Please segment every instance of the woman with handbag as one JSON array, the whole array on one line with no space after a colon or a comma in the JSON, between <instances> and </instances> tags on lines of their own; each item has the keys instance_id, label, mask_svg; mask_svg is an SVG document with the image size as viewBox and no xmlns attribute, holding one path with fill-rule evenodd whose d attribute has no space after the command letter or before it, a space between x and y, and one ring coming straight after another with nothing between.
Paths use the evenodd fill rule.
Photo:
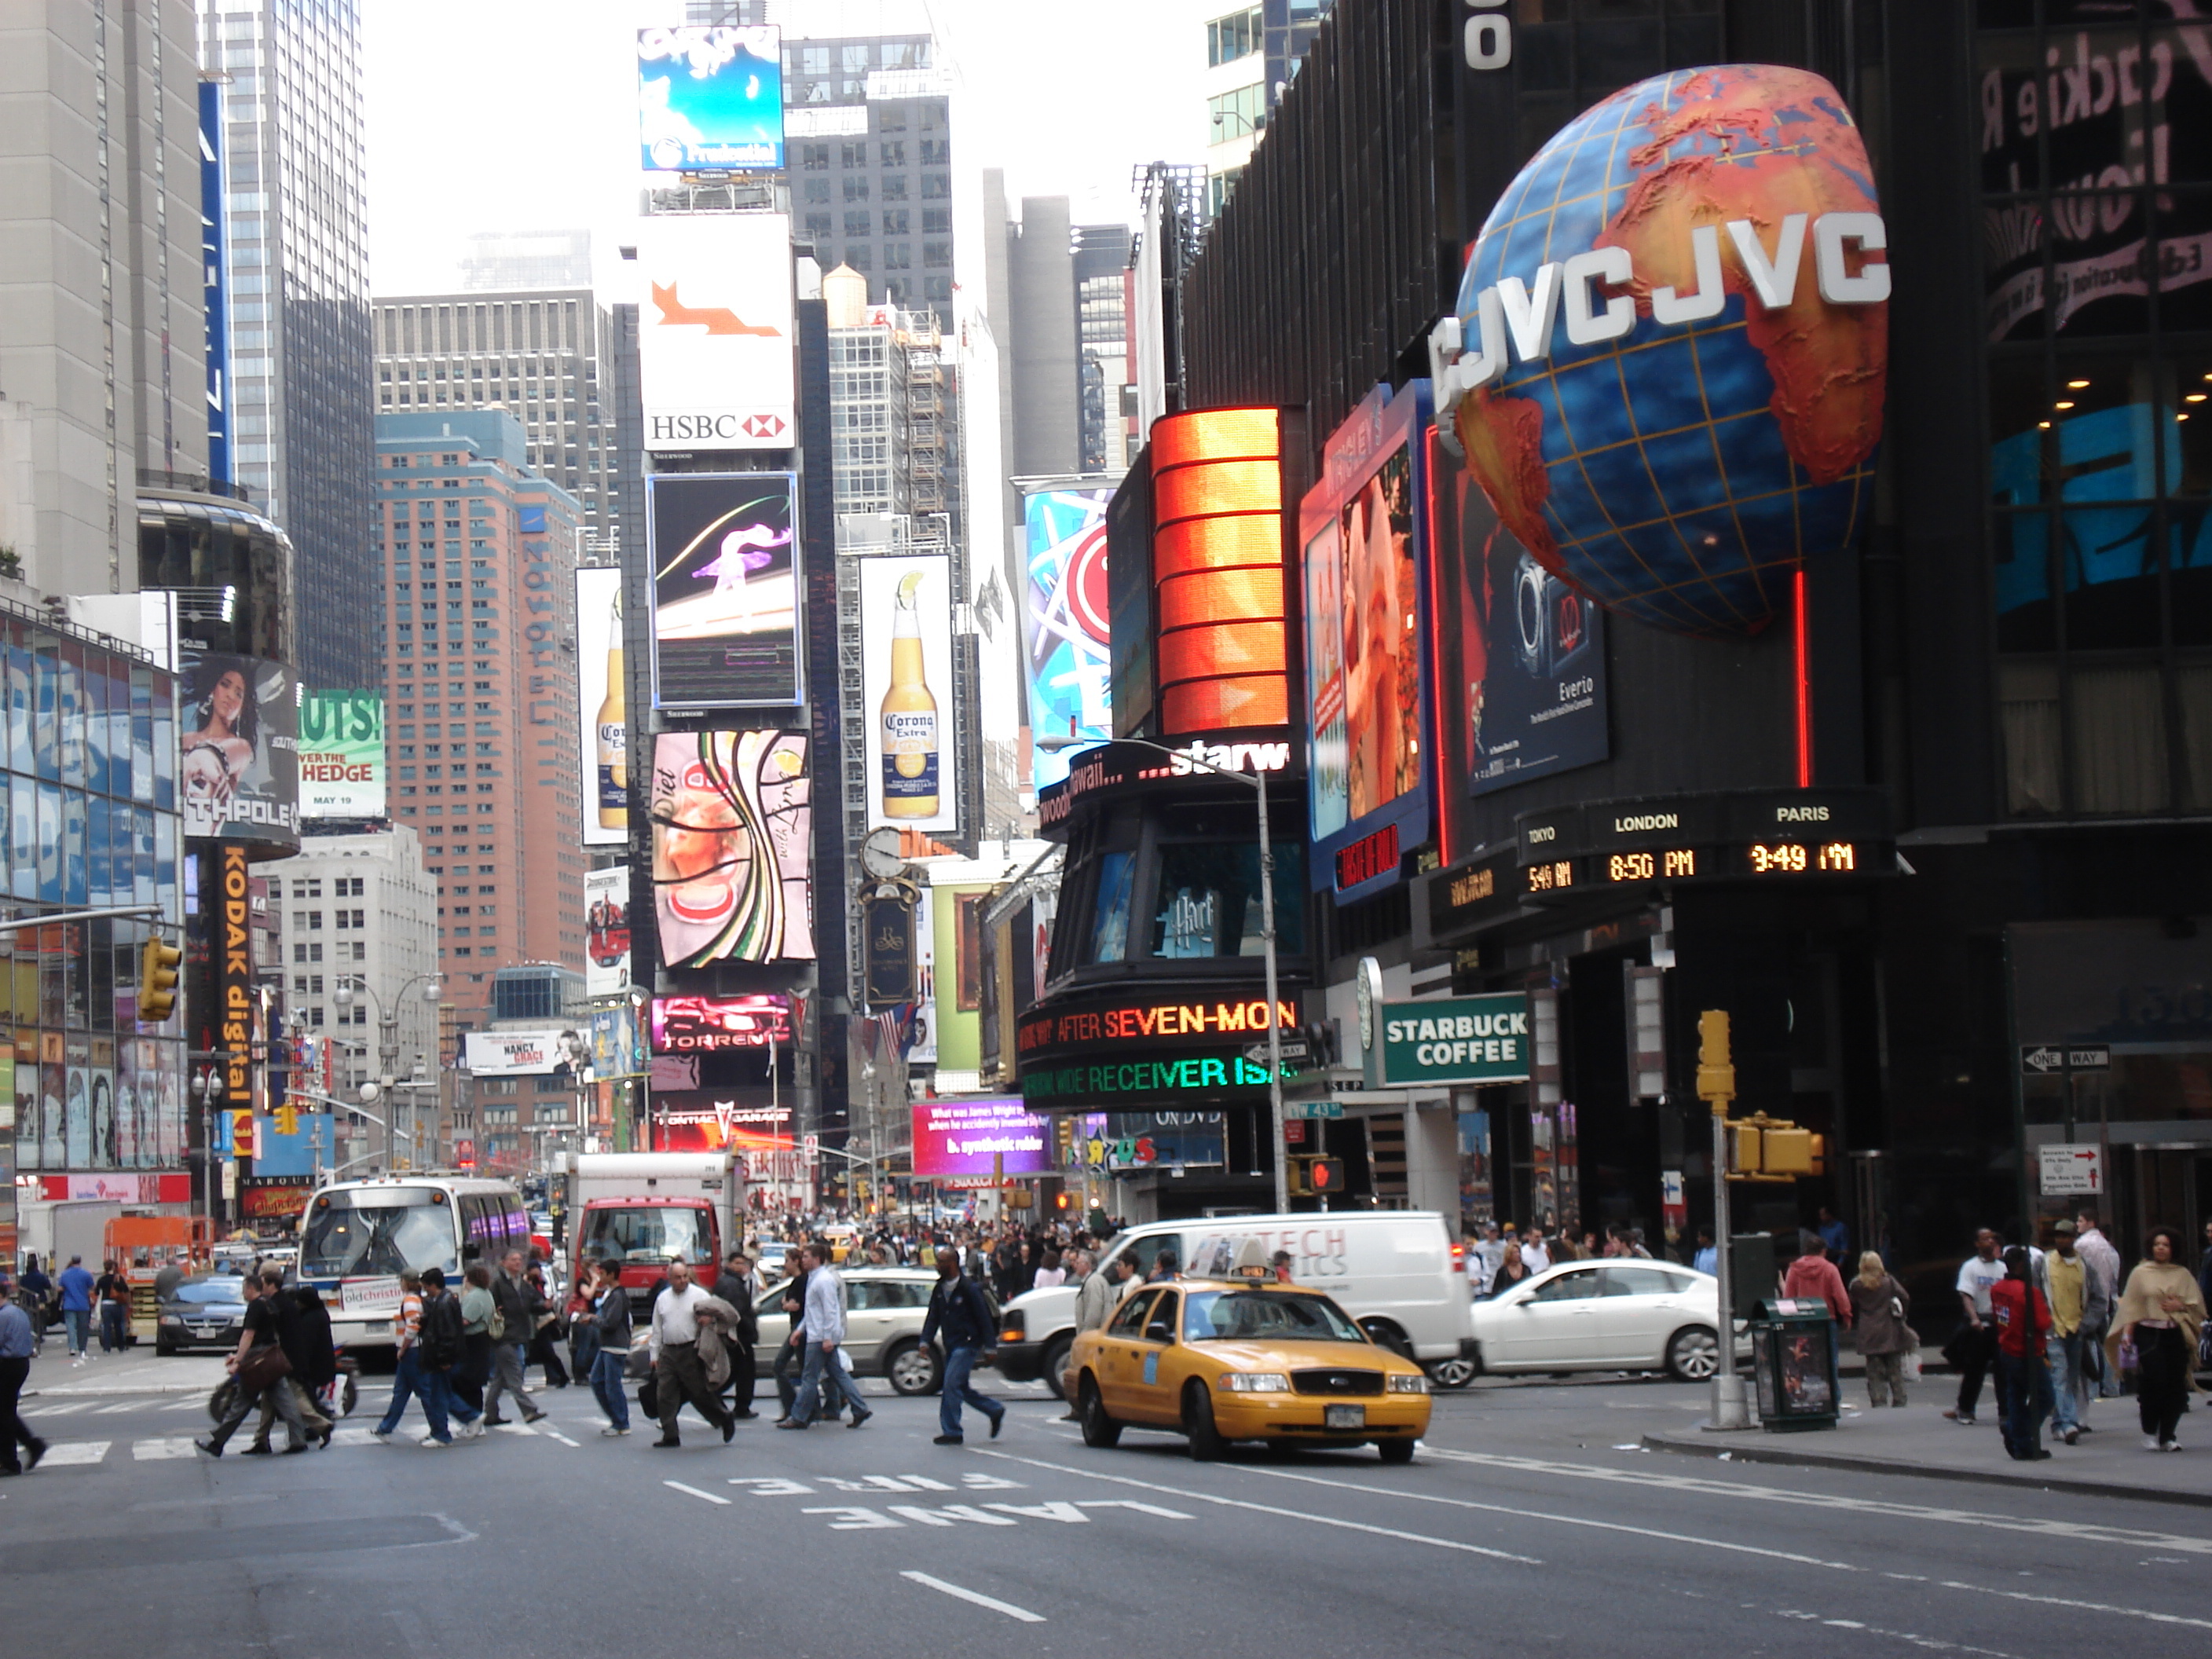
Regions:
<instances>
[{"instance_id":1,"label":"woman with handbag","mask_svg":"<svg viewBox=\"0 0 2212 1659\"><path fill-rule=\"evenodd\" d=\"M1905 1322L1910 1310L1910 1293L1887 1272L1879 1254L1868 1250L1860 1256L1858 1272L1847 1288L1853 1310L1857 1350L1863 1360L1870 1407L1904 1407L1906 1403L1905 1358L1918 1348L1918 1338Z\"/></svg>"},{"instance_id":2,"label":"woman with handbag","mask_svg":"<svg viewBox=\"0 0 2212 1659\"><path fill-rule=\"evenodd\" d=\"M2146 1256L2130 1273L2114 1321L2113 1346L2132 1342L2136 1356L2136 1385L2140 1419L2146 1450L2179 1452L2178 1420L2193 1386L2192 1366L2206 1319L2206 1305L2196 1279L2179 1258L2183 1247L2180 1233L2168 1227L2154 1228L2146 1240Z\"/></svg>"},{"instance_id":3,"label":"woman with handbag","mask_svg":"<svg viewBox=\"0 0 2212 1659\"><path fill-rule=\"evenodd\" d=\"M292 1389L287 1384L292 1368L279 1341L279 1325L274 1299L283 1288L282 1271L271 1268L257 1278L249 1274L241 1282L241 1296L245 1298L244 1326L237 1349L226 1363L237 1386L228 1412L209 1438L194 1442L198 1449L219 1459L228 1441L248 1416L258 1409L264 1393L287 1426L288 1442L284 1455L303 1454L309 1447L307 1433Z\"/></svg>"},{"instance_id":4,"label":"woman with handbag","mask_svg":"<svg viewBox=\"0 0 2212 1659\"><path fill-rule=\"evenodd\" d=\"M559 1310L549 1296L543 1268L532 1264L526 1275L526 1295L533 1328L525 1355L525 1364L536 1364L541 1365L548 1389L566 1389L571 1378L556 1344L563 1333Z\"/></svg>"}]
</instances>

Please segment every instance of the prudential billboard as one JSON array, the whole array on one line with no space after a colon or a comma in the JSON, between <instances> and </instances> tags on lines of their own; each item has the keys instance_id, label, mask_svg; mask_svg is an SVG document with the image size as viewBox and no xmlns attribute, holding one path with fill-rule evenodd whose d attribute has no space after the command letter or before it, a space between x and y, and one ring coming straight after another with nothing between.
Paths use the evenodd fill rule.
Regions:
<instances>
[{"instance_id":1,"label":"prudential billboard","mask_svg":"<svg viewBox=\"0 0 2212 1659\"><path fill-rule=\"evenodd\" d=\"M646 447L657 453L793 448L794 442L793 297L789 217L785 214L652 216L637 225L638 262L643 278L639 335Z\"/></svg>"},{"instance_id":2,"label":"prudential billboard","mask_svg":"<svg viewBox=\"0 0 2212 1659\"><path fill-rule=\"evenodd\" d=\"M784 166L784 131L780 28L774 26L645 27L638 30L641 166L653 171L777 170Z\"/></svg>"}]
</instances>

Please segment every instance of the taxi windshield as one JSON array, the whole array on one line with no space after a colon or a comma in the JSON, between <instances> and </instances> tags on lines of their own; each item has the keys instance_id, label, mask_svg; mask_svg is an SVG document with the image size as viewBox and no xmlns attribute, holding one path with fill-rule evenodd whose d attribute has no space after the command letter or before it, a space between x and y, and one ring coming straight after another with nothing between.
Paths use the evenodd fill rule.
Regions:
<instances>
[{"instance_id":1,"label":"taxi windshield","mask_svg":"<svg viewBox=\"0 0 2212 1659\"><path fill-rule=\"evenodd\" d=\"M1354 1322L1327 1297L1269 1290L1215 1290L1192 1288L1185 1295L1183 1334L1185 1341L1258 1340L1339 1341L1364 1344L1367 1339Z\"/></svg>"}]
</instances>

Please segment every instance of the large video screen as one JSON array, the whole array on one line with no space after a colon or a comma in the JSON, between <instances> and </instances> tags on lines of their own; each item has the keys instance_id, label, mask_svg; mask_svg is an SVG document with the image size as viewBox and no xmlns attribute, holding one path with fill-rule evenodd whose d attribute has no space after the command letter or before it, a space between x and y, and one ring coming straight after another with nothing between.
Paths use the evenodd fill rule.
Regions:
<instances>
[{"instance_id":1,"label":"large video screen","mask_svg":"<svg viewBox=\"0 0 2212 1659\"><path fill-rule=\"evenodd\" d=\"M801 702L794 475L784 472L659 475L647 479L648 532L653 574L655 702L661 708L787 706Z\"/></svg>"},{"instance_id":2,"label":"large video screen","mask_svg":"<svg viewBox=\"0 0 2212 1659\"><path fill-rule=\"evenodd\" d=\"M1417 440L1424 423L1423 396L1413 388L1393 399L1379 386L1328 440L1322 478L1301 503L1300 540L1310 730L1310 792L1312 841L1323 855L1394 826L1404 848L1419 845L1427 836L1426 760L1422 742L1425 711L1422 488L1427 474ZM1322 885L1333 879L1334 859L1314 860L1313 879ZM1395 879L1395 859L1383 875Z\"/></svg>"},{"instance_id":3,"label":"large video screen","mask_svg":"<svg viewBox=\"0 0 2212 1659\"><path fill-rule=\"evenodd\" d=\"M639 82L641 167L650 171L778 170L783 167L785 137L780 27L688 26L640 28L636 34Z\"/></svg>"},{"instance_id":4,"label":"large video screen","mask_svg":"<svg viewBox=\"0 0 2212 1659\"><path fill-rule=\"evenodd\" d=\"M655 907L661 957L670 967L691 968L720 961L775 962L814 959L810 877L811 801L808 733L770 729L662 734L656 738L650 795Z\"/></svg>"},{"instance_id":5,"label":"large video screen","mask_svg":"<svg viewBox=\"0 0 2212 1659\"><path fill-rule=\"evenodd\" d=\"M1102 743L1113 736L1109 703L1111 629L1106 511L1112 490L1037 490L1024 499L1027 558L1025 626L1032 727L1036 737L1073 737ZM1039 789L1067 775L1070 752L1050 753L1039 749L1034 758L1034 783Z\"/></svg>"}]
</instances>

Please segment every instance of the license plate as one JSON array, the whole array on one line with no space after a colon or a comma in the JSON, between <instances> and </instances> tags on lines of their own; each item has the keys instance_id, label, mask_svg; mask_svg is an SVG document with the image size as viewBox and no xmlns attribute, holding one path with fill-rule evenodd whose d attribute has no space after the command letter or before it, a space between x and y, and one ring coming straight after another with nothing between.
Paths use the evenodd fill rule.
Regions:
<instances>
[{"instance_id":1,"label":"license plate","mask_svg":"<svg viewBox=\"0 0 2212 1659\"><path fill-rule=\"evenodd\" d=\"M1365 1427L1365 1407L1359 1405L1329 1405L1324 1407L1324 1426L1330 1429L1357 1429Z\"/></svg>"}]
</instances>

